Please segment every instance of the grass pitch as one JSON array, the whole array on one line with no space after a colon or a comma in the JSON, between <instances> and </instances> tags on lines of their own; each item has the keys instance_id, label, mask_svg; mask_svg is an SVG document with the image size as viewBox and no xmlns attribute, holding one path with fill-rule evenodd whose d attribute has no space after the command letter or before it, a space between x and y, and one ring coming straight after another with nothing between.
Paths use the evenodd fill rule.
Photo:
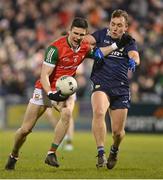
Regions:
<instances>
[{"instance_id":1,"label":"grass pitch","mask_svg":"<svg viewBox=\"0 0 163 180\"><path fill-rule=\"evenodd\" d=\"M53 132L34 131L33 133L29 135L27 141L21 149L20 158L17 163L16 170L14 171L8 171L4 170L4 167L13 142L14 135L14 131L4 131L0 133L0 178L7 179L38 179L36 178L45 179L101 179L103 178L108 179L112 179L116 178L121 179L154 179L163 178L163 135L127 134L121 146L119 157L119 161L114 169L110 170L106 168L98 169L95 167L96 161L96 148L94 140L92 134L89 132L76 132L74 139L74 145L75 149L71 152L66 152L59 148L58 154L58 158L60 163L60 168L54 168L49 166L44 163L45 156L53 138ZM108 154L112 139L110 133L107 138L107 145L105 150Z\"/></svg>"}]
</instances>

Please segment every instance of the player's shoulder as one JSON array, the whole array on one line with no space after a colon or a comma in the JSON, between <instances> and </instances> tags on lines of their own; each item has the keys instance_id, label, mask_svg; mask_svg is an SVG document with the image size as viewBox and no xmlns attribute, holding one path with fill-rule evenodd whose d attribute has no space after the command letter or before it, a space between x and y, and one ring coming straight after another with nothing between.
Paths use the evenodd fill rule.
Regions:
<instances>
[{"instance_id":1,"label":"player's shoulder","mask_svg":"<svg viewBox=\"0 0 163 180\"><path fill-rule=\"evenodd\" d=\"M136 41L132 34L128 32L127 32L122 35L126 38L129 38L134 41Z\"/></svg>"},{"instance_id":2,"label":"player's shoulder","mask_svg":"<svg viewBox=\"0 0 163 180\"><path fill-rule=\"evenodd\" d=\"M127 35L129 39L130 37L131 40L129 44L129 45L136 44L136 41L134 37L132 37L134 36L128 33L125 33L126 37Z\"/></svg>"},{"instance_id":3,"label":"player's shoulder","mask_svg":"<svg viewBox=\"0 0 163 180\"><path fill-rule=\"evenodd\" d=\"M108 32L108 28L104 28L100 29L99 28L96 32L95 30L95 34L97 32L103 34L107 34Z\"/></svg>"},{"instance_id":4,"label":"player's shoulder","mask_svg":"<svg viewBox=\"0 0 163 180\"><path fill-rule=\"evenodd\" d=\"M103 28L100 30L102 33L106 33L107 34L109 30L108 28Z\"/></svg>"},{"instance_id":5,"label":"player's shoulder","mask_svg":"<svg viewBox=\"0 0 163 180\"><path fill-rule=\"evenodd\" d=\"M51 43L50 46L54 46L58 48L60 47L64 47L62 46L67 43L67 38L66 37L68 36L64 36L60 38Z\"/></svg>"},{"instance_id":6,"label":"player's shoulder","mask_svg":"<svg viewBox=\"0 0 163 180\"><path fill-rule=\"evenodd\" d=\"M126 37L126 38L130 39L129 43L125 46L126 51L132 51L130 50L138 51L138 47L137 43L135 39L131 34L127 33L125 33Z\"/></svg>"},{"instance_id":7,"label":"player's shoulder","mask_svg":"<svg viewBox=\"0 0 163 180\"><path fill-rule=\"evenodd\" d=\"M65 36L63 37L62 37L56 40L49 44L46 50L46 53L55 53L53 52L57 53L61 51L60 50L64 47L65 47L65 43L67 43L67 40Z\"/></svg>"},{"instance_id":8,"label":"player's shoulder","mask_svg":"<svg viewBox=\"0 0 163 180\"><path fill-rule=\"evenodd\" d=\"M102 42L105 37L107 36L108 28L102 28L104 29L100 29L94 32L92 35L96 40L96 42Z\"/></svg>"}]
</instances>

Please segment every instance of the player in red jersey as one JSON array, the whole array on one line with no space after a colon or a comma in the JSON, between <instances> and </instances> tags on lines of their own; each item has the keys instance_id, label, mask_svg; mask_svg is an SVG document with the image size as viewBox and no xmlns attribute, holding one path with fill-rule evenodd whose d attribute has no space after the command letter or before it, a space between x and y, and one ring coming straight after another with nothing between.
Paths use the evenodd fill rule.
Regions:
<instances>
[{"instance_id":1,"label":"player in red jersey","mask_svg":"<svg viewBox=\"0 0 163 180\"><path fill-rule=\"evenodd\" d=\"M97 48L92 50L90 46L87 42L82 41L85 36L87 32L88 25L86 20L81 18L75 18L73 22L70 30L68 36L63 37L53 43L47 48L44 61L42 67L40 80L37 81L35 85L35 89L32 97L27 107L22 125L16 132L14 145L11 153L8 159L8 161L5 167L6 170L11 170L15 169L15 165L18 159L19 151L21 147L25 141L27 136L32 130L36 123L38 119L45 111L49 107L55 107L60 113L61 117L59 121L56 126L54 133L54 139L52 144L48 152L45 162L46 163L52 166L59 167L56 155L56 151L61 142L65 135L69 126L69 122L72 115L72 111L74 106L74 95L67 97L61 95L60 92L56 92L55 82L58 78L63 75L69 75L74 76L78 67L87 56L93 57L97 61L101 61L103 54L106 55L112 51L112 47L107 47L99 49ZM117 43L118 46L124 43Z\"/></svg>"}]
</instances>

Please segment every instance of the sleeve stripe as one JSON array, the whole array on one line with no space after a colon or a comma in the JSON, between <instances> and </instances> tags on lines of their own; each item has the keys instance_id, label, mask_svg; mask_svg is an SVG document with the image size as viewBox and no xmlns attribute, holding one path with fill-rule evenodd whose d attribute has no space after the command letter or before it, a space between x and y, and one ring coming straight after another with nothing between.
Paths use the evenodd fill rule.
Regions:
<instances>
[{"instance_id":1,"label":"sleeve stripe","mask_svg":"<svg viewBox=\"0 0 163 180\"><path fill-rule=\"evenodd\" d=\"M51 64L49 63L44 61L43 64L44 64L51 67L55 67L55 64Z\"/></svg>"},{"instance_id":2,"label":"sleeve stripe","mask_svg":"<svg viewBox=\"0 0 163 180\"><path fill-rule=\"evenodd\" d=\"M56 50L51 48L49 52L48 53L46 61L50 63L51 63L51 59L55 51Z\"/></svg>"}]
</instances>

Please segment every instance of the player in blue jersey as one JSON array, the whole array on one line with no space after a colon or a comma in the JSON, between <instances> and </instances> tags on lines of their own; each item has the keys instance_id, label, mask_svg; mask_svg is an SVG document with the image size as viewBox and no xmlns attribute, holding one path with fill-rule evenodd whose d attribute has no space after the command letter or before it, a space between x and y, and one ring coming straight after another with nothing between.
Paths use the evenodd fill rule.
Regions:
<instances>
[{"instance_id":1,"label":"player in blue jersey","mask_svg":"<svg viewBox=\"0 0 163 180\"><path fill-rule=\"evenodd\" d=\"M105 28L101 30L95 32L91 35L87 37L87 40L98 47L103 47L111 45L112 51L109 55L105 56L103 63L99 68L95 62L94 64L91 76L91 80L93 83L93 90L91 100L93 112L92 128L94 135L97 147L98 154L97 167L102 167L106 165L108 169L112 169L115 165L117 161L117 157L120 144L125 134L125 130L124 130L127 117L128 109L130 106L130 95L128 77L128 70L134 71L136 65L139 65L140 61L135 40L131 38L131 40L123 47L118 48L116 44L117 43L126 36L128 36L126 32L128 27L128 15L126 11L120 10L116 10L111 14L111 19L109 24L109 28ZM105 116L108 111L109 107L109 113L111 120L111 124L113 140L108 159L106 159L104 147L106 132Z\"/></svg>"}]
</instances>

